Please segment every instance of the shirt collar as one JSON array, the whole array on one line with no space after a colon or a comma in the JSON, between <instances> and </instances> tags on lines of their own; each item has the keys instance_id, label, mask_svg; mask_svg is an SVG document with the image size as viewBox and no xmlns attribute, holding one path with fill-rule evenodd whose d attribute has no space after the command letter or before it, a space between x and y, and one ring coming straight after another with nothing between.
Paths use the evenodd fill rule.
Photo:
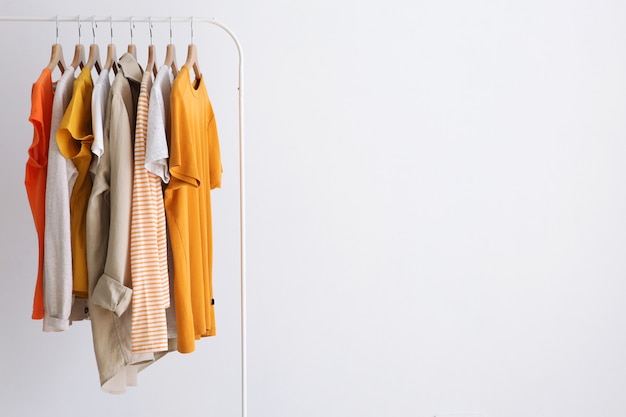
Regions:
<instances>
[{"instance_id":1,"label":"shirt collar","mask_svg":"<svg viewBox=\"0 0 626 417\"><path fill-rule=\"evenodd\" d=\"M125 53L118 61L120 69L125 77L138 83L141 83L143 72L142 68L138 63L136 59L133 55L129 53Z\"/></svg>"}]
</instances>

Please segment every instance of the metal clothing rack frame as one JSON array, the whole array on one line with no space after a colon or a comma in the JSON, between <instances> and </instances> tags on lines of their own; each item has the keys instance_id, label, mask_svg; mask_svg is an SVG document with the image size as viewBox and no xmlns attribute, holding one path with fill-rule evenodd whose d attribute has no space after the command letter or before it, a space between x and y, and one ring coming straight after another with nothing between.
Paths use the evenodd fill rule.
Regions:
<instances>
[{"instance_id":1,"label":"metal clothing rack frame","mask_svg":"<svg viewBox=\"0 0 626 417\"><path fill-rule=\"evenodd\" d=\"M245 174L244 151L244 87L243 83L244 65L244 59L242 47L237 37L232 30L214 18L198 17L136 17L90 16L83 18L79 16L61 16L43 17L21 16L0 16L0 22L57 22L79 22L79 31L81 22L93 23L98 22L126 22L131 24L131 31L133 22L145 22L154 23L159 22L170 23L191 23L191 43L193 43L193 23L207 23L218 27L227 33L234 42L238 52L239 63L238 68L238 96L239 170L240 177L239 192L240 208L239 212L240 234L240 299L241 329L241 413L242 417L247 417L247 359L246 336L246 250L245 207Z\"/></svg>"}]
</instances>

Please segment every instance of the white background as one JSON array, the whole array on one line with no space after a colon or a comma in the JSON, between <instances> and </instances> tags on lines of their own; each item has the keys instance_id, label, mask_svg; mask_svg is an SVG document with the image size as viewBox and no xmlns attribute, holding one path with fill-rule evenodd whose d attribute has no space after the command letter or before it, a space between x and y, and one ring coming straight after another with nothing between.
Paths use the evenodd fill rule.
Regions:
<instances>
[{"instance_id":1,"label":"white background","mask_svg":"<svg viewBox=\"0 0 626 417\"><path fill-rule=\"evenodd\" d=\"M249 417L428 417L440 413L483 413L489 417L626 416L626 255L626 5L617 1L402 1L372 2L311 0L301 1L109 1L96 4L74 0L55 2L2 0L0 15L216 16L238 34L246 54L246 108L249 250ZM0 108L1 141L0 292L0 413L9 416L240 416L237 193L236 51L228 36L211 27L196 24L194 37L216 112L225 170L223 188L214 193L218 337L199 341L197 351L189 355L171 354L139 375L139 386L118 397L100 392L88 324L77 323L65 334L43 334L40 323L30 320L37 256L36 236L23 185L24 167L33 130L28 121L31 85L48 61L55 30L53 23L1 23ZM63 23L59 37L69 62L78 33L75 24ZM189 25L174 25L179 64L185 61ZM138 23L134 34L141 63L147 59L148 25ZM161 61L168 38L167 24L155 24L154 39ZM129 41L128 24L114 24L114 40L120 53ZM109 39L108 24L96 29L103 56ZM85 45L92 42L89 22L82 30Z\"/></svg>"}]
</instances>

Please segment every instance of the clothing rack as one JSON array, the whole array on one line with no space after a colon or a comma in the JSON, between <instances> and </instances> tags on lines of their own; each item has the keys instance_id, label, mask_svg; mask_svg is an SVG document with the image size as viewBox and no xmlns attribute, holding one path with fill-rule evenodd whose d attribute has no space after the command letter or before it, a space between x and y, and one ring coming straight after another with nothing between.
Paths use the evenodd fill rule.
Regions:
<instances>
[{"instance_id":1,"label":"clothing rack","mask_svg":"<svg viewBox=\"0 0 626 417\"><path fill-rule=\"evenodd\" d=\"M245 172L244 149L244 60L242 47L234 32L225 25L213 18L199 17L139 17L131 16L127 17L95 16L83 17L79 16L61 16L43 17L21 16L0 16L0 22L56 22L58 38L58 22L79 22L79 32L81 22L91 23L100 22L126 22L131 24L131 32L133 28L133 22L170 23L170 34L172 23L191 23L191 43L193 43L193 24L198 23L207 23L218 27L227 33L234 42L238 52L238 124L239 140L238 144L239 156L239 173L240 177L239 192L240 254L240 278L241 350L241 417L247 417L247 359L246 336L246 249L245 200Z\"/></svg>"}]
</instances>

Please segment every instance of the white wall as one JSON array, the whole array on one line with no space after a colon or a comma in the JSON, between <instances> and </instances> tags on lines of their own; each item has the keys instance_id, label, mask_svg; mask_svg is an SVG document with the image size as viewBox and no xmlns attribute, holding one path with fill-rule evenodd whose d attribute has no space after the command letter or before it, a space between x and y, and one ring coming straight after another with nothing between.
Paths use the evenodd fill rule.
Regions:
<instances>
[{"instance_id":1,"label":"white wall","mask_svg":"<svg viewBox=\"0 0 626 417\"><path fill-rule=\"evenodd\" d=\"M218 17L237 32L246 51L249 260L249 417L367 416L429 417L441 412L480 413L490 417L626 416L626 305L623 301L626 269L626 139L626 5L616 1L394 1L383 3L308 1L169 2L111 2L91 6L72 0L59 7L46 2L2 4L0 14L55 15L190 15ZM28 120L30 86L48 60L54 24L1 24L0 49L5 58L0 66L0 116L4 130L0 166L5 188L0 219L0 261L5 273L0 282L2 344L0 406L4 415L79 415L87 410L91 416L238 416L239 407L237 255L236 57L227 37L212 29L196 27L196 38L219 121L225 165L225 185L215 196L219 336L200 342L198 351L190 355L173 354L140 375L139 386L121 397L100 393L88 326L77 324L66 334L45 334L29 319L36 266L36 238L23 187L24 162L32 133ZM60 34L68 56L76 40L76 30L64 23ZM189 28L176 26L175 39L183 62ZM142 54L147 43L147 29L138 25L136 41ZM128 42L127 28L115 25L119 50ZM167 27L160 25L154 33L157 46L167 42ZM107 43L108 28L98 28L101 46ZM84 29L85 43L91 42L88 25Z\"/></svg>"}]
</instances>

